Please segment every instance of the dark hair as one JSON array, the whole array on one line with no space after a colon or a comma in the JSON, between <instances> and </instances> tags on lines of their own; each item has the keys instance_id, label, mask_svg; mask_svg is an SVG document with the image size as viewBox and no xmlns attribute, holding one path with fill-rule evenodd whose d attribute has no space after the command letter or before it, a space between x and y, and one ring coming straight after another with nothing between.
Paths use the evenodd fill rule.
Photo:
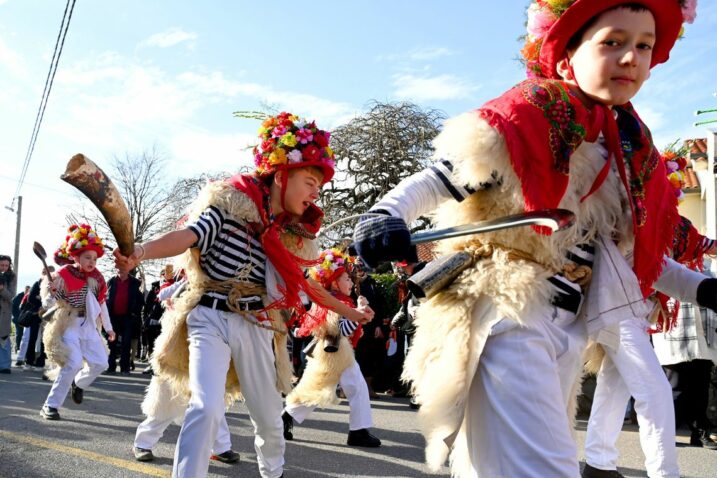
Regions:
<instances>
[{"instance_id":1,"label":"dark hair","mask_svg":"<svg viewBox=\"0 0 717 478\"><path fill-rule=\"evenodd\" d=\"M593 17L580 28L570 39L566 45L566 52L570 52L576 50L582 42L584 35L597 21L603 14L615 10L622 9L626 9L633 12L637 12L650 11L647 7L642 4L636 2L634 3L629 3L618 5L608 9Z\"/></svg>"},{"instance_id":2,"label":"dark hair","mask_svg":"<svg viewBox=\"0 0 717 478\"><path fill-rule=\"evenodd\" d=\"M10 256L4 255L0 255L0 261L8 261L12 266L12 260Z\"/></svg>"}]
</instances>

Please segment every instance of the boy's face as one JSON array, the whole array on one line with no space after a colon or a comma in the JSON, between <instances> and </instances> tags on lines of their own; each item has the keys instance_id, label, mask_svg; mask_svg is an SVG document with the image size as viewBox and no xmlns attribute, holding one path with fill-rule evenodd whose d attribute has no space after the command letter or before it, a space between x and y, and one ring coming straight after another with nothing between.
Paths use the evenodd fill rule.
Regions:
<instances>
[{"instance_id":1,"label":"boy's face","mask_svg":"<svg viewBox=\"0 0 717 478\"><path fill-rule=\"evenodd\" d=\"M353 283L351 279L348 274L345 272L340 275L338 279L333 282L332 287L339 292L345 295L350 295L353 287Z\"/></svg>"},{"instance_id":2,"label":"boy's face","mask_svg":"<svg viewBox=\"0 0 717 478\"><path fill-rule=\"evenodd\" d=\"M10 267L10 261L4 260L0 260L0 272L4 272L3 273L8 271Z\"/></svg>"},{"instance_id":3,"label":"boy's face","mask_svg":"<svg viewBox=\"0 0 717 478\"><path fill-rule=\"evenodd\" d=\"M619 8L602 13L593 26L586 31L578 48L569 56L575 78L561 70L561 73L568 82L576 84L584 95L590 100L608 105L623 105L635 96L649 75L652 52L656 37L654 16L648 11L632 11L626 8Z\"/></svg>"},{"instance_id":4,"label":"boy's face","mask_svg":"<svg viewBox=\"0 0 717 478\"><path fill-rule=\"evenodd\" d=\"M297 216L302 216L308 207L318 199L320 189L322 184L320 175L312 169L306 168L297 168L289 171L286 189L284 196L284 205L287 212ZM282 171L281 174L287 174Z\"/></svg>"},{"instance_id":5,"label":"boy's face","mask_svg":"<svg viewBox=\"0 0 717 478\"><path fill-rule=\"evenodd\" d=\"M96 251L92 250L88 250L83 252L79 255L74 257L75 262L79 268L83 271L87 273L91 272L95 269L96 265L97 255Z\"/></svg>"}]
</instances>

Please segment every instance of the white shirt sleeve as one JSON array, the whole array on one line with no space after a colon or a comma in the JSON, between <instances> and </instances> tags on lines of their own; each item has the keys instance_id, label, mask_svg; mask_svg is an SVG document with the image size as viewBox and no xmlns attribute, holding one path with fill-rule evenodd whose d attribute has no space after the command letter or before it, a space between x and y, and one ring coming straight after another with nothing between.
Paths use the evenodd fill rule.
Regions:
<instances>
[{"instance_id":1,"label":"white shirt sleeve","mask_svg":"<svg viewBox=\"0 0 717 478\"><path fill-rule=\"evenodd\" d=\"M407 223L411 223L421 216L434 210L443 202L450 199L460 202L477 190L458 183L453 175L453 164L447 160L440 160L428 168L403 180L376 204L370 210L384 210L393 216L402 218ZM490 187L492 182L481 186Z\"/></svg>"},{"instance_id":2,"label":"white shirt sleeve","mask_svg":"<svg viewBox=\"0 0 717 478\"><path fill-rule=\"evenodd\" d=\"M177 281L171 285L165 288L160 290L157 296L159 301L162 302L172 297L174 293L185 281L183 280L181 281Z\"/></svg>"},{"instance_id":3,"label":"white shirt sleeve","mask_svg":"<svg viewBox=\"0 0 717 478\"><path fill-rule=\"evenodd\" d=\"M665 257L665 263L661 274L653 286L657 290L682 302L687 302L697 305L696 298L697 288L700 283L708 277L703 274L692 270L668 257Z\"/></svg>"},{"instance_id":4,"label":"white shirt sleeve","mask_svg":"<svg viewBox=\"0 0 717 478\"><path fill-rule=\"evenodd\" d=\"M100 315L102 323L103 329L108 333L113 331L110 319L107 304L105 300L100 307Z\"/></svg>"}]
</instances>

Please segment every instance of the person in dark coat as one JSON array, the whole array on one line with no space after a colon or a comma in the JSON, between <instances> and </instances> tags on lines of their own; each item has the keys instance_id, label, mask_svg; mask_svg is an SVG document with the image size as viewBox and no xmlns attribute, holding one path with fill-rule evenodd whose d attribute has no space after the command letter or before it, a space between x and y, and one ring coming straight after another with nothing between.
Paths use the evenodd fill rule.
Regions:
<instances>
[{"instance_id":1,"label":"person in dark coat","mask_svg":"<svg viewBox=\"0 0 717 478\"><path fill-rule=\"evenodd\" d=\"M130 368L132 339L141 328L141 314L144 303L144 299L141 289L141 282L125 269L118 269L118 273L108 281L108 297L107 304L113 329L117 333L118 340L109 343L110 351L108 362L108 373L116 373L117 360L119 354L120 370L121 374L130 374Z\"/></svg>"}]
</instances>

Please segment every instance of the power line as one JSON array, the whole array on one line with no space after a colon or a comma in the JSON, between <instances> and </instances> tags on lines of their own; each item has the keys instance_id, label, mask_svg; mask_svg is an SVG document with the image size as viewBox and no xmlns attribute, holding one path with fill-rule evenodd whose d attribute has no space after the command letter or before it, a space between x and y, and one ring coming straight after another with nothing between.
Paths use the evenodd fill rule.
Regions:
<instances>
[{"instance_id":1,"label":"power line","mask_svg":"<svg viewBox=\"0 0 717 478\"><path fill-rule=\"evenodd\" d=\"M39 107L22 170L14 196L13 201L19 194L23 184L35 146L51 89L53 85L55 75L64 44L65 39L69 26L76 0L68 0L66 5L55 46Z\"/></svg>"}]
</instances>

